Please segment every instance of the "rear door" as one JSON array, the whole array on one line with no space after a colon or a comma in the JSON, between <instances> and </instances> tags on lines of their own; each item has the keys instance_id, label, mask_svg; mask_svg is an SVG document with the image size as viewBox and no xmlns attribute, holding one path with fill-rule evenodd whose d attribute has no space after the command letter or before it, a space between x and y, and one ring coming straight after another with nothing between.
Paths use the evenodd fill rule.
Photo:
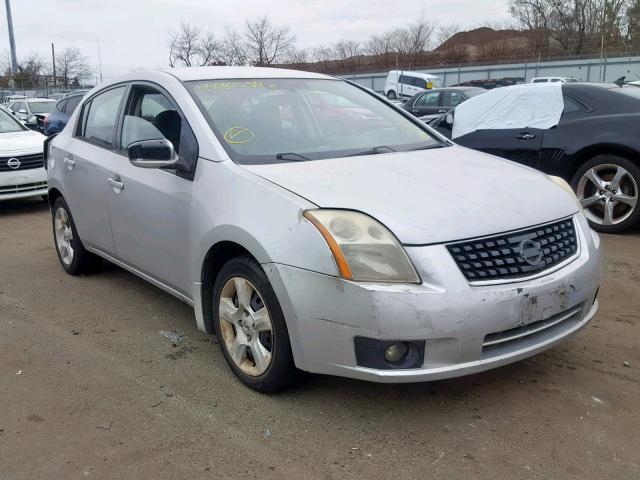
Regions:
<instances>
[{"instance_id":1,"label":"rear door","mask_svg":"<svg viewBox=\"0 0 640 480\"><path fill-rule=\"evenodd\" d=\"M454 90L444 90L440 98L440 107L437 113L446 113L450 111L465 100L465 98L461 91Z\"/></svg>"},{"instance_id":2,"label":"rear door","mask_svg":"<svg viewBox=\"0 0 640 480\"><path fill-rule=\"evenodd\" d=\"M536 167L538 164L542 142L544 134L544 130L531 128L523 128L521 129L485 130L478 130L453 140L460 145L518 162L527 166Z\"/></svg>"},{"instance_id":3,"label":"rear door","mask_svg":"<svg viewBox=\"0 0 640 480\"><path fill-rule=\"evenodd\" d=\"M79 234L86 246L97 249L112 256L116 253L112 235L108 203L110 187L109 181L112 165L121 158L115 151L115 138L118 115L128 86L122 84L101 91L84 104L73 138L57 160L63 162L63 176L62 180L66 198L75 221Z\"/></svg>"},{"instance_id":4,"label":"rear door","mask_svg":"<svg viewBox=\"0 0 640 480\"><path fill-rule=\"evenodd\" d=\"M440 109L439 105L440 99L440 91L426 91L416 98L410 110L415 115L419 117L427 115L437 114Z\"/></svg>"}]
</instances>

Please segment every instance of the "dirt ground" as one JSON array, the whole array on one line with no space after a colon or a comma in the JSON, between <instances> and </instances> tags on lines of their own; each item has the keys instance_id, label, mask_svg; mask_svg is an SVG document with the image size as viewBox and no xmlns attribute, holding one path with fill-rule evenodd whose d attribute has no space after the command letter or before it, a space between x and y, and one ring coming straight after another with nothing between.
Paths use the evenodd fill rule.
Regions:
<instances>
[{"instance_id":1,"label":"dirt ground","mask_svg":"<svg viewBox=\"0 0 640 480\"><path fill-rule=\"evenodd\" d=\"M191 308L116 266L79 279L64 274L54 253L48 208L40 200L0 204L0 480L97 478L106 479L294 478L493 479L640 479L640 235L603 236L606 264L600 297L600 310L594 323L570 341L535 358L481 374L453 380L407 385L381 385L318 375L284 393L269 397L250 391L233 378L213 338L197 331ZM175 344L159 332L178 331L185 337Z\"/></svg>"}]
</instances>

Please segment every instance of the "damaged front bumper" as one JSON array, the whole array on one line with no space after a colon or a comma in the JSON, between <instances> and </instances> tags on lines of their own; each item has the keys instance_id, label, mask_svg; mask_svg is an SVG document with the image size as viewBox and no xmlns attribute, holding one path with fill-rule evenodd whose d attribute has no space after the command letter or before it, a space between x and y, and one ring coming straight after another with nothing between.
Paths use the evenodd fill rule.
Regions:
<instances>
[{"instance_id":1,"label":"damaged front bumper","mask_svg":"<svg viewBox=\"0 0 640 480\"><path fill-rule=\"evenodd\" d=\"M599 285L601 265L600 241L589 229L582 215L578 214L580 253L571 263L552 273L530 280L505 284L474 286L469 284L443 245L406 248L424 281L421 285L399 285L359 283L280 264L263 264L278 297L286 319L296 364L301 370L381 382L409 382L435 380L474 373L507 364L541 352L568 338L590 322L598 308L596 297ZM375 369L358 366L353 345L355 336L383 340L425 341L424 360L420 368L402 369Z\"/></svg>"}]
</instances>

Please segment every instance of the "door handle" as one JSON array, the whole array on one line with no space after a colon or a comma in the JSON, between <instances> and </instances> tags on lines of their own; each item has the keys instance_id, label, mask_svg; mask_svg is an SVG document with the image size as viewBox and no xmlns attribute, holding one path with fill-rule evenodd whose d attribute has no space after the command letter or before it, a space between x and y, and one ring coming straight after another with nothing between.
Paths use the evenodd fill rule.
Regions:
<instances>
[{"instance_id":1,"label":"door handle","mask_svg":"<svg viewBox=\"0 0 640 480\"><path fill-rule=\"evenodd\" d=\"M64 163L68 166L69 170L73 169L73 166L74 168L76 161L69 157L64 157Z\"/></svg>"},{"instance_id":2,"label":"door handle","mask_svg":"<svg viewBox=\"0 0 640 480\"><path fill-rule=\"evenodd\" d=\"M123 190L124 188L124 183L120 181L116 180L112 178L108 178L108 182L114 189L115 190Z\"/></svg>"},{"instance_id":3,"label":"door handle","mask_svg":"<svg viewBox=\"0 0 640 480\"><path fill-rule=\"evenodd\" d=\"M536 136L537 135L526 132L522 133L517 137L517 139L522 140L528 140L536 138Z\"/></svg>"},{"instance_id":4,"label":"door handle","mask_svg":"<svg viewBox=\"0 0 640 480\"><path fill-rule=\"evenodd\" d=\"M443 109L441 109L437 112L440 113L447 113L447 110Z\"/></svg>"},{"instance_id":5,"label":"door handle","mask_svg":"<svg viewBox=\"0 0 640 480\"><path fill-rule=\"evenodd\" d=\"M412 113L419 113L419 110L418 109L414 109L413 108Z\"/></svg>"}]
</instances>

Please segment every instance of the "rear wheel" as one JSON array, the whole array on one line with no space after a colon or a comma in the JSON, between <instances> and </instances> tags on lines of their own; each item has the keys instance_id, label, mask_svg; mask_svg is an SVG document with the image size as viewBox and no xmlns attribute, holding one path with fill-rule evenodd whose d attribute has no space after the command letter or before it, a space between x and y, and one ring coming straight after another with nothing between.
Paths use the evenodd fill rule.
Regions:
<instances>
[{"instance_id":1,"label":"rear wheel","mask_svg":"<svg viewBox=\"0 0 640 480\"><path fill-rule=\"evenodd\" d=\"M95 271L101 264L101 258L85 250L77 232L75 225L67 204L62 197L58 197L55 201L52 210L52 218L54 241L57 254L60 262L64 270L71 275L78 275Z\"/></svg>"},{"instance_id":2,"label":"rear wheel","mask_svg":"<svg viewBox=\"0 0 640 480\"><path fill-rule=\"evenodd\" d=\"M213 299L214 327L223 353L227 362L238 378L249 387L264 393L274 392L285 387L297 377L284 316L271 285L259 264L249 257L239 257L231 260L223 266L215 281Z\"/></svg>"},{"instance_id":3,"label":"rear wheel","mask_svg":"<svg viewBox=\"0 0 640 480\"><path fill-rule=\"evenodd\" d=\"M584 209L586 215L592 227L596 230L606 233L621 233L638 226L640 222L640 209L638 205L640 178L640 169L628 159L620 156L606 154L596 156L581 166L574 176L572 183L574 189Z\"/></svg>"},{"instance_id":4,"label":"rear wheel","mask_svg":"<svg viewBox=\"0 0 640 480\"><path fill-rule=\"evenodd\" d=\"M396 92L392 90L390 90L387 94L387 98L391 100L395 100L397 97Z\"/></svg>"}]
</instances>

